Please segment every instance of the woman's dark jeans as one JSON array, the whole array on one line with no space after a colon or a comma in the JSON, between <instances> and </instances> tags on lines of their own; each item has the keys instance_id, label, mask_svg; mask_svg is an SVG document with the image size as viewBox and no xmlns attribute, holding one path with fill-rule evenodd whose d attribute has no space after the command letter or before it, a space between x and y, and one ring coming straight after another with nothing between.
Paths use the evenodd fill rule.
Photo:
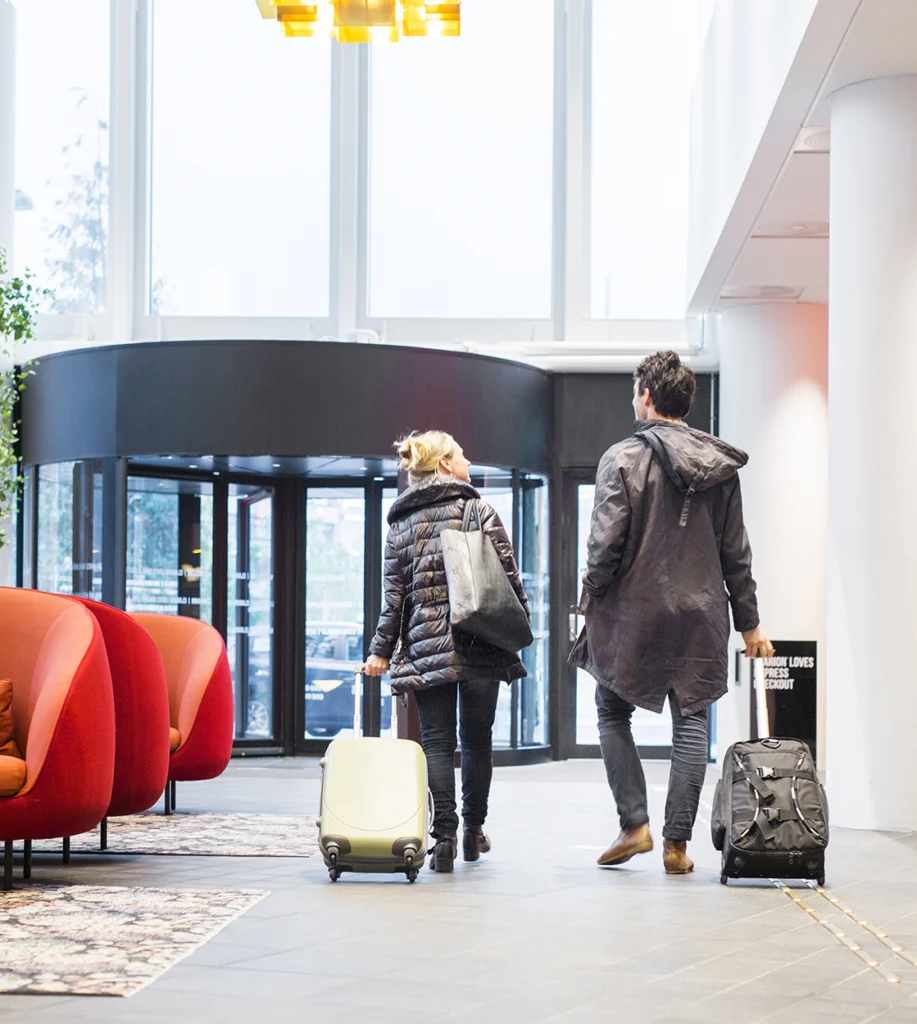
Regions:
<instances>
[{"instance_id":1,"label":"woman's dark jeans","mask_svg":"<svg viewBox=\"0 0 917 1024\"><path fill-rule=\"evenodd\" d=\"M459 710L462 757L462 811L466 828L482 827L486 817L493 770L492 747L492 732L500 685L498 681L478 680L466 682L439 685L415 693L422 735L422 744L427 761L429 784L434 799L435 811L432 833L436 840L457 835L459 820L456 812L454 759L457 746L457 705Z\"/></svg>"},{"instance_id":2,"label":"woman's dark jeans","mask_svg":"<svg viewBox=\"0 0 917 1024\"><path fill-rule=\"evenodd\" d=\"M647 794L644 773L631 728L631 720L635 707L604 686L597 684L595 698L597 708L600 744L607 777L617 805L622 830L648 823ZM682 716L674 693L669 693L669 701L673 725L672 754L663 833L663 838L670 841L690 840L697 814L700 795L704 783L708 757L707 708L689 716Z\"/></svg>"}]
</instances>

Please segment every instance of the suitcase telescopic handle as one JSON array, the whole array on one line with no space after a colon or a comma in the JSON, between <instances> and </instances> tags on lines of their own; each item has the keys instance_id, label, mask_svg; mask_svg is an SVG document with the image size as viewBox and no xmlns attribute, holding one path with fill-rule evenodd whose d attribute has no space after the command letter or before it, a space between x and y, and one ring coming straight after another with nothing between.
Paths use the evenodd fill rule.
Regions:
<instances>
[{"instance_id":1,"label":"suitcase telescopic handle","mask_svg":"<svg viewBox=\"0 0 917 1024\"><path fill-rule=\"evenodd\" d=\"M767 699L763 658L758 657L753 660L753 681L756 703L756 716L758 739L770 737L770 726Z\"/></svg>"},{"instance_id":2,"label":"suitcase telescopic handle","mask_svg":"<svg viewBox=\"0 0 917 1024\"><path fill-rule=\"evenodd\" d=\"M362 699L364 675L362 665L355 672L354 697L354 735L360 738L362 730ZM391 693L391 730L392 738L398 738L398 713L399 697Z\"/></svg>"},{"instance_id":3,"label":"suitcase telescopic handle","mask_svg":"<svg viewBox=\"0 0 917 1024\"><path fill-rule=\"evenodd\" d=\"M354 713L353 720L354 736L358 738L362 735L362 712L363 666L360 666L355 672L354 697Z\"/></svg>"}]
</instances>

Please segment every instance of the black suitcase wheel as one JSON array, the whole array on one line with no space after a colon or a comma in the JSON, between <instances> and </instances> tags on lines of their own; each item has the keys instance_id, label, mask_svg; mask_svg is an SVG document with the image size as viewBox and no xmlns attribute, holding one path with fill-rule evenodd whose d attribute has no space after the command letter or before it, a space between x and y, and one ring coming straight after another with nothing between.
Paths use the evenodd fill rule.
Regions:
<instances>
[{"instance_id":1,"label":"black suitcase wheel","mask_svg":"<svg viewBox=\"0 0 917 1024\"><path fill-rule=\"evenodd\" d=\"M339 869L335 868L331 868L329 871L329 876L332 882L337 882L340 878L342 873Z\"/></svg>"},{"instance_id":2,"label":"black suitcase wheel","mask_svg":"<svg viewBox=\"0 0 917 1024\"><path fill-rule=\"evenodd\" d=\"M824 887L826 883L826 879L825 876L820 876L817 880L817 885L820 887Z\"/></svg>"},{"instance_id":3,"label":"black suitcase wheel","mask_svg":"<svg viewBox=\"0 0 917 1024\"><path fill-rule=\"evenodd\" d=\"M413 884L417 879L419 875L419 871L415 868L412 868L406 872L408 881Z\"/></svg>"},{"instance_id":4,"label":"black suitcase wheel","mask_svg":"<svg viewBox=\"0 0 917 1024\"><path fill-rule=\"evenodd\" d=\"M725 873L720 874L720 884L724 886L728 884L728 879Z\"/></svg>"}]
</instances>

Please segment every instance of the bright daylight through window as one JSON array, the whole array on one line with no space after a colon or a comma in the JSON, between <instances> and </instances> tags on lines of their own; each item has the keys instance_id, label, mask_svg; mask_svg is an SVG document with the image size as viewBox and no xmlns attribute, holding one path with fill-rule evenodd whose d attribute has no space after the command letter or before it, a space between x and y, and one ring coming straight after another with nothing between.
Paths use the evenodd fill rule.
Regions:
<instances>
[{"instance_id":1,"label":"bright daylight through window","mask_svg":"<svg viewBox=\"0 0 917 1024\"><path fill-rule=\"evenodd\" d=\"M220 0L218 14L210 0L153 0L152 185L151 212L152 253L150 311L154 314L196 316L328 316L329 303L329 246L331 78L330 43L323 40L288 41L260 20L252 0Z\"/></svg>"},{"instance_id":2,"label":"bright daylight through window","mask_svg":"<svg viewBox=\"0 0 917 1024\"><path fill-rule=\"evenodd\" d=\"M628 0L592 0L591 153L591 290L590 313L595 319L681 319L686 309L690 149L690 103L701 52L716 0L655 0L651 3Z\"/></svg>"},{"instance_id":3,"label":"bright daylight through window","mask_svg":"<svg viewBox=\"0 0 917 1024\"><path fill-rule=\"evenodd\" d=\"M220 0L218 18L210 0L146 0L149 21L136 22L137 46L150 48L149 79L135 81L140 101L148 100L150 124L111 123L112 23L122 41L132 35L109 0L16 0L15 268L29 266L54 293L44 312L98 316L112 311L111 286L137 291L119 301L142 316L195 317L198 336L226 336L225 318L299 318L323 323L271 328L295 337L343 334L366 318L392 342L420 337L402 320L438 321L437 339L468 341L470 321L489 321L488 337L503 338L501 323L550 325L558 295L583 295L585 309L567 309L567 320L680 320L686 308L690 99L715 0L584 0L568 9L565 41L557 0L463 0L461 37L412 39L350 50L325 38L288 39L260 17L253 0ZM133 168L148 189L110 207L118 230L109 225L109 154L127 131L135 141ZM110 237L127 238L147 274L109 279ZM575 118L557 132L583 75L583 135ZM585 258L555 259L555 250L582 238ZM578 165L581 146L586 174L581 180L555 176L555 169ZM570 49L581 28L590 42L580 64ZM565 267L585 280L568 282L554 273ZM569 222L556 238L555 215L563 210Z\"/></svg>"},{"instance_id":4,"label":"bright daylight through window","mask_svg":"<svg viewBox=\"0 0 917 1024\"><path fill-rule=\"evenodd\" d=\"M16 0L16 97L14 250L16 271L29 267L55 295L44 302L42 310L56 314L98 315L107 312L108 245L110 45L109 0Z\"/></svg>"},{"instance_id":5,"label":"bright daylight through window","mask_svg":"<svg viewBox=\"0 0 917 1024\"><path fill-rule=\"evenodd\" d=\"M552 267L552 228L554 0L464 0L461 39L428 39L372 48L370 156L369 312L371 317L548 319L551 315Z\"/></svg>"}]
</instances>

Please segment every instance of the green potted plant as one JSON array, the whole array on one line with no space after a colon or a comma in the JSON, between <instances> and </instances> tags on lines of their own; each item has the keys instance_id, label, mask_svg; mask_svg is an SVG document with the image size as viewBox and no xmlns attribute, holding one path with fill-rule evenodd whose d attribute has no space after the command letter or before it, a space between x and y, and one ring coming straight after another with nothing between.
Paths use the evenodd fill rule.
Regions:
<instances>
[{"instance_id":1,"label":"green potted plant","mask_svg":"<svg viewBox=\"0 0 917 1024\"><path fill-rule=\"evenodd\" d=\"M20 425L16 415L19 396L25 388L27 379L34 374L35 361L17 365L17 353L34 334L38 313L38 300L49 292L34 285L34 276L28 269L20 276L9 276L5 249L0 248L0 549L8 542L2 524L15 507L21 478L17 471L17 451Z\"/></svg>"}]
</instances>

